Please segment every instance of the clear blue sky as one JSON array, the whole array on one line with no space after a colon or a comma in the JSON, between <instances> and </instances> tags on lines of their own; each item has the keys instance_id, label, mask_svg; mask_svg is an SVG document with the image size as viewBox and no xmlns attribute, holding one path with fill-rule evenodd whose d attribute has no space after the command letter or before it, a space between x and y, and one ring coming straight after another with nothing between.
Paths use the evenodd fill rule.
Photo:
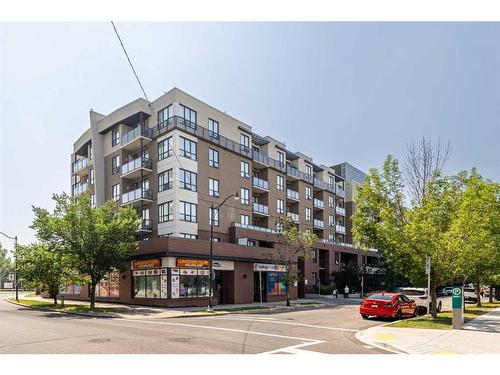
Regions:
<instances>
[{"instance_id":1,"label":"clear blue sky","mask_svg":"<svg viewBox=\"0 0 500 375\"><path fill-rule=\"evenodd\" d=\"M176 86L251 125L257 133L286 141L288 148L312 156L316 162L327 165L347 161L363 170L380 166L388 153L402 159L408 141L422 136L451 142L453 150L447 168L448 174L476 166L483 175L500 181L499 68L500 64L499 23L210 23L196 24L174 23L117 23L119 30L151 99ZM109 23L8 23L0 24L0 231L19 235L21 243L33 241L31 205L52 208L51 196L53 192L69 191L70 156L73 142L89 127L89 108L105 114L141 95ZM8 240L0 238L5 246L10 247Z\"/></svg>"}]
</instances>

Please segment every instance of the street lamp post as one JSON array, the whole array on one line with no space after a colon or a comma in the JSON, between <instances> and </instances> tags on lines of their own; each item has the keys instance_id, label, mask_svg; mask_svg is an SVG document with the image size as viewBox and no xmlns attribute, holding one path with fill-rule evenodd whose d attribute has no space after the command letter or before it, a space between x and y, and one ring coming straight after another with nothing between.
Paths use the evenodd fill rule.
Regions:
<instances>
[{"instance_id":1,"label":"street lamp post","mask_svg":"<svg viewBox=\"0 0 500 375\"><path fill-rule=\"evenodd\" d=\"M17 274L17 244L18 242L17 235L13 236L15 237L12 237L2 232L0 232L0 234L12 240L14 240L14 275L15 293L15 297L17 302L18 300L18 293Z\"/></svg>"},{"instance_id":2,"label":"street lamp post","mask_svg":"<svg viewBox=\"0 0 500 375\"><path fill-rule=\"evenodd\" d=\"M213 312L212 303L211 298L212 300L213 272L213 238L214 216L215 210L219 210L229 198L233 197L234 200L238 200L239 198L238 192L235 193L228 196L218 205L214 207L213 201L211 205L210 220L210 237L209 258L210 256L209 265L209 279L210 277L209 286L209 296L208 301L207 312Z\"/></svg>"}]
</instances>

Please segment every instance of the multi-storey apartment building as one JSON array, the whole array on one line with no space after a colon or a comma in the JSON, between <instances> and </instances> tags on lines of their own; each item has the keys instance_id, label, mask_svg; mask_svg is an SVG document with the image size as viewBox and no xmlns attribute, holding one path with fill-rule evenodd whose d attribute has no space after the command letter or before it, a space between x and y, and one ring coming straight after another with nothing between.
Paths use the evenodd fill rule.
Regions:
<instances>
[{"instance_id":1,"label":"multi-storey apartment building","mask_svg":"<svg viewBox=\"0 0 500 375\"><path fill-rule=\"evenodd\" d=\"M299 260L298 265L303 278L290 292L296 297L313 291L318 283L329 284L331 272L345 262L361 263L364 256L377 257L377 253L361 250L346 242L345 179L331 167L316 164L310 156L288 150L284 142L252 132L252 127L224 113L178 89L174 88L151 103L139 98L106 116L90 111L90 128L75 142L71 162L71 183L73 196L89 190L92 202L98 206L111 198L118 206L133 205L143 219L138 231L139 251L130 261L129 270L120 275L114 274L99 284L98 298L129 303L170 306L207 304L208 294L208 261L211 217L214 218L215 303L244 303L285 299L282 266L269 263L267 253L280 250L280 245L276 232L276 220L283 215L290 215L301 229L315 232L319 238L307 260ZM87 287L67 286L67 298L87 298ZM231 199L212 215L211 205L216 206L227 197L237 193L238 200Z\"/></svg>"}]
</instances>

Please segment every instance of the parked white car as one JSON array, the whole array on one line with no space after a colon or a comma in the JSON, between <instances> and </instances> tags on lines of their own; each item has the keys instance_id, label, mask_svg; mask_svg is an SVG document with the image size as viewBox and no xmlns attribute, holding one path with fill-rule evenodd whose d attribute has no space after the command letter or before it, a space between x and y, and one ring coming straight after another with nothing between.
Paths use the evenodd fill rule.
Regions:
<instances>
[{"instance_id":1,"label":"parked white car","mask_svg":"<svg viewBox=\"0 0 500 375\"><path fill-rule=\"evenodd\" d=\"M477 295L474 287L464 287L463 293L464 297L464 301L467 302L477 303Z\"/></svg>"},{"instance_id":2,"label":"parked white car","mask_svg":"<svg viewBox=\"0 0 500 375\"><path fill-rule=\"evenodd\" d=\"M427 313L427 309L430 304L430 297L426 288L403 287L405 288L400 288L400 293L406 295L409 299L413 299L417 305L419 313L423 314ZM440 297L437 297L437 312L441 312L442 306L442 301Z\"/></svg>"}]
</instances>

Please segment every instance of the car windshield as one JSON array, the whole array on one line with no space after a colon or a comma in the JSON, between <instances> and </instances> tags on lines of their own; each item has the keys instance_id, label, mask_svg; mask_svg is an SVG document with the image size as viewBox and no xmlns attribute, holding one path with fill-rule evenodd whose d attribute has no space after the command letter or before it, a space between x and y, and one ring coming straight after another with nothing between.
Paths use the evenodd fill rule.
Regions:
<instances>
[{"instance_id":1,"label":"car windshield","mask_svg":"<svg viewBox=\"0 0 500 375\"><path fill-rule=\"evenodd\" d=\"M476 291L472 288L464 288L464 291L467 292L474 292Z\"/></svg>"},{"instance_id":2,"label":"car windshield","mask_svg":"<svg viewBox=\"0 0 500 375\"><path fill-rule=\"evenodd\" d=\"M393 296L394 295L383 295L379 294L381 295L373 295L369 297L369 299L374 300L385 300L387 301L392 300Z\"/></svg>"},{"instance_id":3,"label":"car windshield","mask_svg":"<svg viewBox=\"0 0 500 375\"><path fill-rule=\"evenodd\" d=\"M412 289L410 290L402 290L401 293L408 296L419 296L424 295L427 293L423 290L418 290Z\"/></svg>"}]
</instances>

